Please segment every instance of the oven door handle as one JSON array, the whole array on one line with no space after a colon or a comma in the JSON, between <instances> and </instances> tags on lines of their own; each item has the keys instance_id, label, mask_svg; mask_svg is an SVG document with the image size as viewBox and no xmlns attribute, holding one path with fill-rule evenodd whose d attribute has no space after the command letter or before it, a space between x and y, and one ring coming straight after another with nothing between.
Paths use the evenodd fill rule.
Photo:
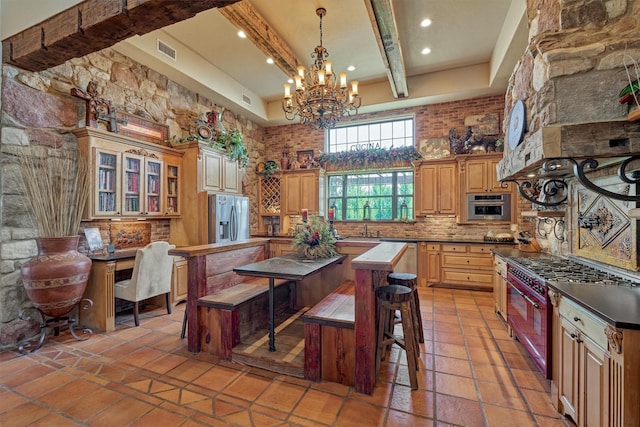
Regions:
<instances>
[{"instance_id":1,"label":"oven door handle","mask_svg":"<svg viewBox=\"0 0 640 427\"><path fill-rule=\"evenodd\" d=\"M508 284L521 296L535 308L540 310L540 307L538 303L533 300L528 296L521 291L511 283L507 281Z\"/></svg>"}]
</instances>

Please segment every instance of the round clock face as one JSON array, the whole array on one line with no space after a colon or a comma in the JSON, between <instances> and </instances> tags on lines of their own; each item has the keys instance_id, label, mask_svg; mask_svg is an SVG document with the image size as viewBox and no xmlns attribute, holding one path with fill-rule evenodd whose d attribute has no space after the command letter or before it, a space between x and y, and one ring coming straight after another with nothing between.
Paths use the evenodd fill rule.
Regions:
<instances>
[{"instance_id":1,"label":"round clock face","mask_svg":"<svg viewBox=\"0 0 640 427\"><path fill-rule=\"evenodd\" d=\"M511 111L509 121L508 134L507 136L509 145L511 149L515 149L521 142L525 129L526 118L525 117L525 107L522 100L518 100L514 105Z\"/></svg>"}]
</instances>

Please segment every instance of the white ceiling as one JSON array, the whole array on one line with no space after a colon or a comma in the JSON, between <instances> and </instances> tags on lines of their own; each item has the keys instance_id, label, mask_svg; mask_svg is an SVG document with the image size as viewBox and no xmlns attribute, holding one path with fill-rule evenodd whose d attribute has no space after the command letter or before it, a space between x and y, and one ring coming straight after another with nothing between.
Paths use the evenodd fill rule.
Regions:
<instances>
[{"instance_id":1,"label":"white ceiling","mask_svg":"<svg viewBox=\"0 0 640 427\"><path fill-rule=\"evenodd\" d=\"M311 64L311 53L319 41L319 19L315 12L318 7L326 7L327 13L323 20L323 45L327 49L336 72L345 71L350 64L357 68L348 74L348 80L359 80L364 112L463 99L484 95L505 93L508 78L527 45L527 22L525 12L525 0L391 0L407 77L408 97L401 99L394 98L380 51L364 0L243 0L252 6L307 67ZM275 65L267 64L265 55L247 39L239 39L236 28L224 18L218 9L210 9L192 18L142 36L136 36L115 46L117 50L162 73L181 84L212 99L217 104L248 116L263 126L285 123L280 102L287 76ZM157 51L158 38L176 50L177 60L173 61ZM434 23L425 29L419 25L423 18L430 18ZM423 56L420 52L425 47L431 48L431 54ZM10 0L1 0L4 8ZM250 99L250 106L242 100Z\"/></svg>"}]
</instances>

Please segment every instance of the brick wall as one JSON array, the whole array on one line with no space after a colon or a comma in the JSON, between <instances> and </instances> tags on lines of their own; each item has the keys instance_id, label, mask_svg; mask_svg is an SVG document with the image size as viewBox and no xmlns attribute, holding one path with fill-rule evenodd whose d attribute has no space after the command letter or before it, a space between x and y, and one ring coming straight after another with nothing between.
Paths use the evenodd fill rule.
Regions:
<instances>
[{"instance_id":1,"label":"brick wall","mask_svg":"<svg viewBox=\"0 0 640 427\"><path fill-rule=\"evenodd\" d=\"M415 116L416 142L433 138L448 138L449 132L452 128L457 129L459 134L463 134L465 129L465 117L490 113L497 113L501 124L504 112L504 96L489 96L480 98L414 107L360 115L344 119L343 122L354 122L381 119L412 114ZM375 234L378 230L382 236L415 238L433 237L440 238L482 238L489 230L495 233L510 232L510 225L458 225L455 218L434 216L434 217L419 218L414 222L407 223L391 222L378 222L368 223L368 231ZM285 144L289 146L292 156L296 151L313 149L315 154L324 150L324 132L311 130L308 126L296 124L269 127L264 130L265 160L274 160L278 163ZM336 227L342 236L357 235L363 231L363 222L337 222ZM530 221L521 219L518 213L514 218L519 224L519 228L531 231L534 229ZM531 209L531 205L518 197L518 212Z\"/></svg>"}]
</instances>

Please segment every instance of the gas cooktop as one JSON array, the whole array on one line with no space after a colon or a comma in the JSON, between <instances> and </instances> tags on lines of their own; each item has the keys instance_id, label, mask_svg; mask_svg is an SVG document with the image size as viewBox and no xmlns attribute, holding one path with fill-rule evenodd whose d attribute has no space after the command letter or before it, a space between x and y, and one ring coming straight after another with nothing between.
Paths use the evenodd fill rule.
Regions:
<instances>
[{"instance_id":1,"label":"gas cooktop","mask_svg":"<svg viewBox=\"0 0 640 427\"><path fill-rule=\"evenodd\" d=\"M571 283L591 285L606 285L625 286L629 287L640 286L640 278L633 277L625 275L621 272L614 271L607 268L600 268L573 259L556 257L544 258L515 257L510 259L520 266L528 270L546 281L554 281L560 283Z\"/></svg>"}]
</instances>

